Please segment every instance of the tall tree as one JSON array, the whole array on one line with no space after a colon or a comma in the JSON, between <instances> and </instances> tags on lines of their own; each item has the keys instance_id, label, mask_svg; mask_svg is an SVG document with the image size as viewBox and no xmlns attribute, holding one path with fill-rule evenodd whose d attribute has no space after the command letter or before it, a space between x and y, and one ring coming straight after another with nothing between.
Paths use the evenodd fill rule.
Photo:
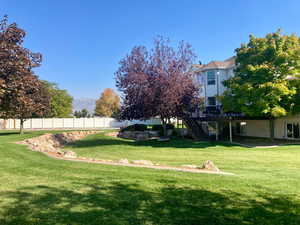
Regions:
<instances>
[{"instance_id":1,"label":"tall tree","mask_svg":"<svg viewBox=\"0 0 300 225\"><path fill-rule=\"evenodd\" d=\"M91 116L91 115L87 109L81 109L83 110L76 111L74 112L74 116L77 118L90 118Z\"/></svg>"},{"instance_id":2,"label":"tall tree","mask_svg":"<svg viewBox=\"0 0 300 225\"><path fill-rule=\"evenodd\" d=\"M49 114L45 116L49 117L64 118L70 117L72 113L73 107L72 102L73 104L73 98L68 94L67 90L65 90L59 89L58 85L56 83L52 83L47 81L42 81L45 87L48 91L50 96L50 107Z\"/></svg>"},{"instance_id":3,"label":"tall tree","mask_svg":"<svg viewBox=\"0 0 300 225\"><path fill-rule=\"evenodd\" d=\"M177 49L173 48L168 40L158 37L154 42L154 48L149 51L143 46L134 47L129 55L120 61L120 66L116 74L117 87L123 94L123 100L121 108L121 118L126 119L147 119L153 117L160 117L164 126L170 118L177 117L184 117L196 107L198 106L198 99L199 89L193 79L193 73L191 69L192 64L195 58L195 55L190 45L181 41Z\"/></svg>"},{"instance_id":4,"label":"tall tree","mask_svg":"<svg viewBox=\"0 0 300 225\"><path fill-rule=\"evenodd\" d=\"M110 88L105 88L100 97L96 102L95 115L107 117L111 117L117 115L119 110L120 110L120 99L118 95L114 90Z\"/></svg>"},{"instance_id":5,"label":"tall tree","mask_svg":"<svg viewBox=\"0 0 300 225\"><path fill-rule=\"evenodd\" d=\"M298 76L300 71L300 39L295 35L283 35L280 31L268 34L263 38L258 38L251 35L249 42L236 49L236 65L235 76L223 83L228 88L225 92L222 100L224 109L226 111L242 112L249 116L270 118L270 133L272 139L274 135L274 126L273 122L274 118L285 116L294 111L293 106L296 106L291 102L296 99L292 96L296 95L297 89L292 83L289 78Z\"/></svg>"},{"instance_id":6,"label":"tall tree","mask_svg":"<svg viewBox=\"0 0 300 225\"><path fill-rule=\"evenodd\" d=\"M25 37L25 31L17 27L16 23L8 24L6 15L0 23L0 78L2 85L2 94L0 97L0 112L4 118L15 118L20 119L20 133L23 133L23 125L25 120L33 116L41 116L47 113L49 105L49 96L47 91L34 73L32 69L40 65L42 57L40 53L33 53L29 50L23 47L23 41Z\"/></svg>"}]
</instances>

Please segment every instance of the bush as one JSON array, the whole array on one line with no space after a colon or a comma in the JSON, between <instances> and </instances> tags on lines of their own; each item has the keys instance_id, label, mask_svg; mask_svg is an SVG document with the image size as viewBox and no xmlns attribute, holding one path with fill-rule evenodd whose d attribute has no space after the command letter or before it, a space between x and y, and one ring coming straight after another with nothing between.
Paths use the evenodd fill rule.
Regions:
<instances>
[{"instance_id":1,"label":"bush","mask_svg":"<svg viewBox=\"0 0 300 225\"><path fill-rule=\"evenodd\" d=\"M147 125L143 124L133 124L135 125L131 125L124 128L121 128L122 133L124 131L143 131L147 130Z\"/></svg>"}]
</instances>

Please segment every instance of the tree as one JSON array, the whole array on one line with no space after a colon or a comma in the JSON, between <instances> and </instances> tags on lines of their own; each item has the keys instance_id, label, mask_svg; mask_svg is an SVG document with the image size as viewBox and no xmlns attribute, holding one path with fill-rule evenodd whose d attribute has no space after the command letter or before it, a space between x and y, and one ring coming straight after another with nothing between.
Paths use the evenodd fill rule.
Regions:
<instances>
[{"instance_id":1,"label":"tree","mask_svg":"<svg viewBox=\"0 0 300 225\"><path fill-rule=\"evenodd\" d=\"M195 58L195 55L190 45L181 41L177 49L171 47L169 41L160 37L154 40L154 48L149 51L143 46L138 46L133 48L130 54L120 61L120 66L116 73L117 86L123 95L123 100L121 108L121 119L147 119L153 117L160 117L163 123L164 129L166 132L166 122L175 117L183 118L198 106L198 100L199 88L195 83L193 79L193 73L191 69L192 64Z\"/></svg>"},{"instance_id":2,"label":"tree","mask_svg":"<svg viewBox=\"0 0 300 225\"><path fill-rule=\"evenodd\" d=\"M91 116L87 109L81 109L83 110L76 111L74 112L74 116L77 118L90 118Z\"/></svg>"},{"instance_id":3,"label":"tree","mask_svg":"<svg viewBox=\"0 0 300 225\"><path fill-rule=\"evenodd\" d=\"M113 89L109 88L106 88L102 93L100 98L96 101L95 115L106 117L108 117L117 116L120 109L120 99L117 93L115 93Z\"/></svg>"},{"instance_id":4,"label":"tree","mask_svg":"<svg viewBox=\"0 0 300 225\"><path fill-rule=\"evenodd\" d=\"M257 38L250 34L250 39L248 44L244 44L239 48L236 49L236 63L235 76L223 83L228 88L225 92L222 100L224 111L230 111L241 112L249 116L256 117L263 117L270 119L270 129L271 139L274 135L274 126L273 122L274 118L285 116L291 113L295 110L293 101L297 100L294 97L297 92L297 88L290 82L289 78L298 76L300 71L300 39L295 35L283 35L280 30L276 32L268 34L263 38Z\"/></svg>"},{"instance_id":5,"label":"tree","mask_svg":"<svg viewBox=\"0 0 300 225\"><path fill-rule=\"evenodd\" d=\"M59 89L58 85L56 83L52 83L47 81L43 81L43 83L45 87L48 91L50 96L50 107L49 114L45 116L50 117L63 118L70 117L72 113L73 107L72 102L73 104L73 98L68 94L67 90L65 90Z\"/></svg>"},{"instance_id":6,"label":"tree","mask_svg":"<svg viewBox=\"0 0 300 225\"><path fill-rule=\"evenodd\" d=\"M20 133L23 134L23 125L25 120L33 116L41 116L47 113L49 106L49 96L47 91L42 84L42 83L34 73L32 69L40 65L42 57L40 53L33 53L22 46L25 35L25 31L17 27L16 23L10 24L7 23L7 18L6 15L0 23L0 79L2 86L0 100L0 108L1 116L5 118L13 118L20 119Z\"/></svg>"}]
</instances>

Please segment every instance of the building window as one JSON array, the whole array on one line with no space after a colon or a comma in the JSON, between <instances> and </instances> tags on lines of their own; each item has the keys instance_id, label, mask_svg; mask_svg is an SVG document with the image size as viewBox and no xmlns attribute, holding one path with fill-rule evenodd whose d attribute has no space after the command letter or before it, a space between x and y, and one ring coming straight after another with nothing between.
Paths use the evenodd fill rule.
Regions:
<instances>
[{"instance_id":1,"label":"building window","mask_svg":"<svg viewBox=\"0 0 300 225\"><path fill-rule=\"evenodd\" d=\"M300 136L299 123L287 123L286 126L286 136L289 138L300 138Z\"/></svg>"},{"instance_id":2,"label":"building window","mask_svg":"<svg viewBox=\"0 0 300 225\"><path fill-rule=\"evenodd\" d=\"M246 127L247 123L245 122L240 122L236 123L236 129L235 127L236 131L236 134L241 135L245 135L246 133Z\"/></svg>"},{"instance_id":3,"label":"building window","mask_svg":"<svg viewBox=\"0 0 300 225\"><path fill-rule=\"evenodd\" d=\"M208 97L207 100L207 105L210 106L215 106L216 104L216 97Z\"/></svg>"},{"instance_id":4,"label":"building window","mask_svg":"<svg viewBox=\"0 0 300 225\"><path fill-rule=\"evenodd\" d=\"M216 79L215 72L213 71L208 71L207 74L207 84L210 85L215 85L216 81Z\"/></svg>"}]
</instances>

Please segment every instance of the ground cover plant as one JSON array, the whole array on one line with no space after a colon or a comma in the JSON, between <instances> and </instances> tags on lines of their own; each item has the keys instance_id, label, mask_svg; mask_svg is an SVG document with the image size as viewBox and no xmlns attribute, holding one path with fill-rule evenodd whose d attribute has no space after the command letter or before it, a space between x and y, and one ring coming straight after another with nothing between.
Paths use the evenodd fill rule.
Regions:
<instances>
[{"instance_id":1,"label":"ground cover plant","mask_svg":"<svg viewBox=\"0 0 300 225\"><path fill-rule=\"evenodd\" d=\"M75 151L80 155L90 154L98 157L117 158L123 157L148 159L171 165L177 165L189 163L198 163L208 159L213 160L222 170L235 173L237 176L198 174L116 166L110 166L66 161L49 158L41 153L27 150L26 146L15 144L14 142L39 135L46 132L28 132L23 137L13 132L0 132L0 175L1 179L0 190L0 224L123 224L251 224L300 224L300 218L300 176L299 172L300 154L299 147L295 145L266 149L254 149L230 145L222 143L196 142L189 140L176 139L166 143L160 143L152 141L144 142L136 142L105 136L101 134L92 135L67 147Z\"/></svg>"}]
</instances>

